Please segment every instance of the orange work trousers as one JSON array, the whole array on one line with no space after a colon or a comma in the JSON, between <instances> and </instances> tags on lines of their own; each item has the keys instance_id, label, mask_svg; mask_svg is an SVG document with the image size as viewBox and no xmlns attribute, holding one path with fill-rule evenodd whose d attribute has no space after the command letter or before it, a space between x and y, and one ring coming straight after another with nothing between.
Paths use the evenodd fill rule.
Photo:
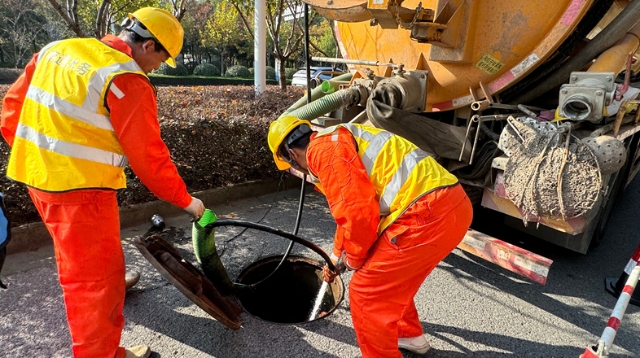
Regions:
<instances>
[{"instance_id":1,"label":"orange work trousers","mask_svg":"<svg viewBox=\"0 0 640 358\"><path fill-rule=\"evenodd\" d=\"M439 189L425 195L416 202L390 226L376 242L369 252L367 259L362 267L353 274L349 289L352 318L357 339L363 358L402 358L398 347L398 338L422 336L423 331L414 302L414 297L423 282L441 260L445 258L462 240L471 223L472 217L472 206L461 185L451 187Z\"/></svg>"},{"instance_id":2,"label":"orange work trousers","mask_svg":"<svg viewBox=\"0 0 640 358\"><path fill-rule=\"evenodd\" d=\"M124 324L123 310L125 291L125 271L124 256L120 239L119 211L115 191L109 190L80 190L61 193L51 193L29 188L29 193L47 228L53 239L59 278L62 288L72 343L73 356L77 358L93 357L124 358L125 350L119 344Z\"/></svg>"}]
</instances>

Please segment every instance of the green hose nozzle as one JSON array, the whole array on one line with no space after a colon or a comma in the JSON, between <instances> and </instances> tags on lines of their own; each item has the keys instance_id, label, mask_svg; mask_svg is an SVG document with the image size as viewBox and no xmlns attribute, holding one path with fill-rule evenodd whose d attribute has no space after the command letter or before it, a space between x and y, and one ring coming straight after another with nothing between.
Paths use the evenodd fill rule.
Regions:
<instances>
[{"instance_id":1,"label":"green hose nozzle","mask_svg":"<svg viewBox=\"0 0 640 358\"><path fill-rule=\"evenodd\" d=\"M211 210L206 209L202 216L198 221L193 223L192 234L192 241L196 258L201 265L205 275L223 295L228 295L232 293L233 289L233 284L228 275L221 261L217 251L214 238L215 232L213 227L206 226L217 221L216 215Z\"/></svg>"}]
</instances>

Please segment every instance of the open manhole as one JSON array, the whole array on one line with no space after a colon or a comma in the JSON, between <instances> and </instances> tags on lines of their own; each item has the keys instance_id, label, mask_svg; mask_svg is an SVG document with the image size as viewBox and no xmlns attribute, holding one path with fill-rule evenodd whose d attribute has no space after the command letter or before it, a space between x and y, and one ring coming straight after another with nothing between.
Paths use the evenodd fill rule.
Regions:
<instances>
[{"instance_id":1,"label":"open manhole","mask_svg":"<svg viewBox=\"0 0 640 358\"><path fill-rule=\"evenodd\" d=\"M235 330L240 329L242 324L240 316L243 310L259 319L279 324L296 324L314 321L326 317L333 312L343 299L344 289L343 282L339 276L330 284L325 284L322 278L322 268L325 263L300 256L289 255L275 273L266 279L274 270L282 259L282 255L264 258L249 265L242 271L237 280L237 285L231 294L219 290L200 270L184 259L175 247L157 234L146 237L136 237L133 242L143 255L162 275L190 300L218 321ZM321 256L328 258L323 251ZM255 288L250 286L256 282Z\"/></svg>"},{"instance_id":2,"label":"open manhole","mask_svg":"<svg viewBox=\"0 0 640 358\"><path fill-rule=\"evenodd\" d=\"M257 318L274 323L293 324L308 322L325 317L332 313L342 300L344 292L344 285L339 275L332 284L328 284L325 292L321 299L318 314L310 319L310 315L322 286L322 263L305 257L289 255L273 276L252 288L239 289L236 295L246 312ZM260 281L269 275L275 269L282 259L282 256L272 256L257 261L245 268L237 278L237 282L248 285Z\"/></svg>"}]
</instances>

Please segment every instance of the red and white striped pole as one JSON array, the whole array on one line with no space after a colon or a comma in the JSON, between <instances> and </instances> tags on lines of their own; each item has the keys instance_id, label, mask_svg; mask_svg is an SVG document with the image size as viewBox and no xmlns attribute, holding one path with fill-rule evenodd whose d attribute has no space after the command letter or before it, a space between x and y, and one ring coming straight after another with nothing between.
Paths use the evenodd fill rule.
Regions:
<instances>
[{"instance_id":1,"label":"red and white striped pole","mask_svg":"<svg viewBox=\"0 0 640 358\"><path fill-rule=\"evenodd\" d=\"M634 254L635 261L633 258L634 267L630 270L625 284L621 291L620 295L607 324L597 345L591 347L587 347L586 351L579 357L584 358L601 358L608 357L608 353L612 345L622 318L630 301L636 286L640 277L640 245ZM631 261L625 269L625 273L631 264Z\"/></svg>"},{"instance_id":2,"label":"red and white striped pole","mask_svg":"<svg viewBox=\"0 0 640 358\"><path fill-rule=\"evenodd\" d=\"M605 278L605 289L615 297L618 298L624 288L629 276L631 272L640 262L640 246L638 246L627 265L618 279L614 278ZM631 297L630 302L633 305L640 306L640 290L634 293Z\"/></svg>"}]
</instances>

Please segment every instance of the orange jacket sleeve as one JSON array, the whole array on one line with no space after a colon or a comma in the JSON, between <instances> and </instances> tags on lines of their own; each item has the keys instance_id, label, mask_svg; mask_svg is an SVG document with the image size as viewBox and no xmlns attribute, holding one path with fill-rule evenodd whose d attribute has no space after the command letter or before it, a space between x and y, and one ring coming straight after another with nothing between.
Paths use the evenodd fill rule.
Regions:
<instances>
[{"instance_id":1,"label":"orange jacket sleeve","mask_svg":"<svg viewBox=\"0 0 640 358\"><path fill-rule=\"evenodd\" d=\"M187 207L191 201L191 197L187 191L184 183L170 157L169 151L160 135L160 127L157 116L157 105L155 92L148 80L138 74L125 74L116 77L112 83L106 99L107 105L110 110L110 116L113 127L131 168L145 186L156 196L181 208Z\"/></svg>"},{"instance_id":2,"label":"orange jacket sleeve","mask_svg":"<svg viewBox=\"0 0 640 358\"><path fill-rule=\"evenodd\" d=\"M369 249L377 239L377 229L379 221L379 206L375 190L367 174L363 163L358 155L353 137L346 129L340 128L337 142L332 140L332 136L314 137L307 149L307 163L310 170L318 177L329 205L330 210L338 226L334 241L334 254L339 256L342 251L346 250L348 265L357 269L364 263Z\"/></svg>"},{"instance_id":3,"label":"orange jacket sleeve","mask_svg":"<svg viewBox=\"0 0 640 358\"><path fill-rule=\"evenodd\" d=\"M19 121L22 108L35 68L35 64L38 54L36 53L30 62L26 65L25 69L18 79L10 88L3 99L1 116L0 117L0 130L4 138L9 145L12 146Z\"/></svg>"}]
</instances>

